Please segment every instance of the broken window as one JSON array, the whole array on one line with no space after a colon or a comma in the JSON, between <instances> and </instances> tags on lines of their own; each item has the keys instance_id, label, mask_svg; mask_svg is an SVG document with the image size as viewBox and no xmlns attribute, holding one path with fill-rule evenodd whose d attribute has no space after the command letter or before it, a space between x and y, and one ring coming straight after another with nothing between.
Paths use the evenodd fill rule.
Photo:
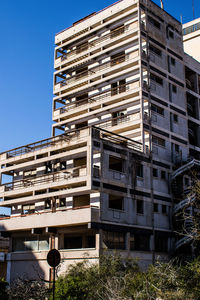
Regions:
<instances>
[{"instance_id":1,"label":"broken window","mask_svg":"<svg viewBox=\"0 0 200 300\"><path fill-rule=\"evenodd\" d=\"M65 236L64 239L64 249L78 249L82 248L82 236L72 236L74 237Z\"/></svg>"},{"instance_id":2,"label":"broken window","mask_svg":"<svg viewBox=\"0 0 200 300\"><path fill-rule=\"evenodd\" d=\"M103 234L103 241L105 245L108 249L120 249L124 250L125 248L125 233L121 232L116 232L104 231Z\"/></svg>"},{"instance_id":3,"label":"broken window","mask_svg":"<svg viewBox=\"0 0 200 300\"><path fill-rule=\"evenodd\" d=\"M111 56L111 66L114 66L125 61L125 51L124 51L122 52L121 52Z\"/></svg>"},{"instance_id":4,"label":"broken window","mask_svg":"<svg viewBox=\"0 0 200 300\"><path fill-rule=\"evenodd\" d=\"M136 168L136 176L143 178L143 165L137 165Z\"/></svg>"},{"instance_id":5,"label":"broken window","mask_svg":"<svg viewBox=\"0 0 200 300\"><path fill-rule=\"evenodd\" d=\"M35 204L30 204L28 205L23 205L22 208L22 214L31 214L35 212Z\"/></svg>"},{"instance_id":6,"label":"broken window","mask_svg":"<svg viewBox=\"0 0 200 300\"><path fill-rule=\"evenodd\" d=\"M65 207L66 205L66 198L60 198L59 201L59 206L61 207Z\"/></svg>"},{"instance_id":7,"label":"broken window","mask_svg":"<svg viewBox=\"0 0 200 300\"><path fill-rule=\"evenodd\" d=\"M112 170L120 172L123 172L123 166L124 162L123 159L112 156L109 156L109 169Z\"/></svg>"},{"instance_id":8,"label":"broken window","mask_svg":"<svg viewBox=\"0 0 200 300\"><path fill-rule=\"evenodd\" d=\"M137 214L144 214L144 204L143 200L137 200L137 206L136 204L137 208Z\"/></svg>"},{"instance_id":9,"label":"broken window","mask_svg":"<svg viewBox=\"0 0 200 300\"><path fill-rule=\"evenodd\" d=\"M88 194L84 195L76 196L73 197L73 207L77 207L88 206L90 205L90 195Z\"/></svg>"},{"instance_id":10,"label":"broken window","mask_svg":"<svg viewBox=\"0 0 200 300\"><path fill-rule=\"evenodd\" d=\"M123 197L119 196L111 195L109 195L109 203L108 207L111 209L122 210L124 209L124 201Z\"/></svg>"}]
</instances>

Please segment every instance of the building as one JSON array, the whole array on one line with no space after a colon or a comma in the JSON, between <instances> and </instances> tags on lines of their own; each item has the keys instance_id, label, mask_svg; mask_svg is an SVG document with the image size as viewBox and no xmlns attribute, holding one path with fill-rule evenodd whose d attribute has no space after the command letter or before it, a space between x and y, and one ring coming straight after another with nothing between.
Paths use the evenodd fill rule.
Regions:
<instances>
[{"instance_id":1,"label":"building","mask_svg":"<svg viewBox=\"0 0 200 300\"><path fill-rule=\"evenodd\" d=\"M7 276L6 275L7 268L6 255L8 253L9 249L9 239L7 238L5 238L0 235L0 278L2 278L6 279ZM5 218L9 216L4 215L0 215L0 218Z\"/></svg>"},{"instance_id":2,"label":"building","mask_svg":"<svg viewBox=\"0 0 200 300\"><path fill-rule=\"evenodd\" d=\"M200 39L200 18L199 18L197 19L196 19L183 25L183 37L184 47L184 51L190 55L195 59L199 61L200 61L200 55L198 49L199 49Z\"/></svg>"},{"instance_id":3,"label":"building","mask_svg":"<svg viewBox=\"0 0 200 300\"><path fill-rule=\"evenodd\" d=\"M0 219L0 231L10 237L10 251L7 257L8 282L21 275L32 277L40 276L46 279L51 278L52 271L47 264L46 257L50 248L60 249L62 260L60 273L64 271L69 264L86 258L96 262L103 251L117 249L124 256L139 257L141 265L145 267L157 258L167 260L174 251L179 251L186 241L179 242L182 238L176 237L173 232L173 206L183 200L176 197L171 185L171 180L180 166L186 165L189 159L199 159L199 80L200 68L199 63L183 52L182 26L179 22L150 0L122 0L75 23L56 35L53 112L52 137L47 139L4 152L0 154L1 175L0 198L0 206L11 207L11 217ZM188 174L183 172L181 176L182 182L187 185ZM6 184L4 177L11 179Z\"/></svg>"}]
</instances>

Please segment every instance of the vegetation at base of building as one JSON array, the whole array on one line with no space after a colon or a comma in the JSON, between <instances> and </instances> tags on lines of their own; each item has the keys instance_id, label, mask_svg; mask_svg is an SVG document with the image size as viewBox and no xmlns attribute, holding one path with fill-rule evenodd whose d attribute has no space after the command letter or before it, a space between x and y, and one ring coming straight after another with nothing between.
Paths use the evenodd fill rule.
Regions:
<instances>
[{"instance_id":1,"label":"vegetation at base of building","mask_svg":"<svg viewBox=\"0 0 200 300\"><path fill-rule=\"evenodd\" d=\"M166 263L158 262L154 265L150 265L147 271L141 271L139 268L136 260L123 260L118 256L105 256L101 258L101 264L92 264L86 261L71 266L65 275L58 278L56 282L56 300L134 300L151 300L155 299L164 300L180 300L184 299L189 300L196 300L200 299L200 258L182 265L176 260Z\"/></svg>"},{"instance_id":2,"label":"vegetation at base of building","mask_svg":"<svg viewBox=\"0 0 200 300\"><path fill-rule=\"evenodd\" d=\"M92 263L86 260L82 262L72 265L65 274L59 277L56 282L56 291L55 299L58 300L184 300L200 300L200 257L190 262L182 264L177 260L173 260L167 263L162 262L158 262L154 265L150 265L146 271L141 271L136 260L130 259L123 259L117 255L112 256L106 255L101 257L100 264L96 263ZM47 299L52 300L52 290L45 287L44 282L18 279L6 290L6 285L0 285L0 300L40 300Z\"/></svg>"},{"instance_id":3,"label":"vegetation at base of building","mask_svg":"<svg viewBox=\"0 0 200 300\"><path fill-rule=\"evenodd\" d=\"M8 298L8 297L7 293L6 288L8 284L3 278L0 278L0 299L3 300L7 300Z\"/></svg>"}]
</instances>

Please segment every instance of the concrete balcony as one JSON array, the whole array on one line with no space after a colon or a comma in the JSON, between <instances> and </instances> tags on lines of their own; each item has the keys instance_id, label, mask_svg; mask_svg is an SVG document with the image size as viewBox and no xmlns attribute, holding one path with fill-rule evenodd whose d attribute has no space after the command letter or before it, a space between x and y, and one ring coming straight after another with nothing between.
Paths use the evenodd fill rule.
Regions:
<instances>
[{"instance_id":1,"label":"concrete balcony","mask_svg":"<svg viewBox=\"0 0 200 300\"><path fill-rule=\"evenodd\" d=\"M26 230L30 230L33 228L57 227L62 226L69 226L87 224L93 222L99 222L100 218L99 215L100 211L98 207L86 206L77 208L69 209L53 212L52 211L30 214L23 215L10 217L0 219L0 231L9 231Z\"/></svg>"},{"instance_id":2,"label":"concrete balcony","mask_svg":"<svg viewBox=\"0 0 200 300\"><path fill-rule=\"evenodd\" d=\"M87 57L91 56L92 53L97 53L102 50L102 48L105 44L107 48L108 46L118 42L125 38L125 39L134 31L138 29L138 22L136 21L128 25L121 27L113 32L109 33L79 47L73 50L68 50L66 53L59 57L55 59L55 61L54 65L55 69L61 66L61 65L65 66L69 61L73 62L73 60L78 61L79 61Z\"/></svg>"},{"instance_id":3,"label":"concrete balcony","mask_svg":"<svg viewBox=\"0 0 200 300\"><path fill-rule=\"evenodd\" d=\"M102 104L113 104L120 101L124 101L130 99L130 98L135 96L135 94L139 88L140 84L138 80L137 80L128 84L119 86L117 89L113 88L104 92L100 93L97 94L79 101L77 101L70 103L55 110L54 111L53 116L53 120L55 121L61 118L64 119L64 118L68 118L72 116L79 115L81 111L86 112L89 108L95 110L99 109L97 105L97 104L101 103ZM102 107L101 110L102 112Z\"/></svg>"},{"instance_id":4,"label":"concrete balcony","mask_svg":"<svg viewBox=\"0 0 200 300\"><path fill-rule=\"evenodd\" d=\"M62 92L70 90L75 89L80 86L83 86L88 84L91 82L98 82L99 80L122 71L127 69L136 64L136 62L139 58L139 51L137 50L129 54L124 55L118 58L113 59L108 62L87 70L79 74L75 75L74 75L59 82L54 85L54 94L56 95L57 93L62 91ZM66 76L65 74L61 76Z\"/></svg>"},{"instance_id":5,"label":"concrete balcony","mask_svg":"<svg viewBox=\"0 0 200 300\"><path fill-rule=\"evenodd\" d=\"M9 165L10 166L27 162L36 159L38 162L41 157L46 157L48 152L59 152L59 149L62 149L68 146L72 147L72 145L76 145L86 140L89 134L88 128L84 130L77 130L54 137L39 141L16 148L2 153L0 153L0 164L5 164L2 170L4 172L10 169Z\"/></svg>"},{"instance_id":6,"label":"concrete balcony","mask_svg":"<svg viewBox=\"0 0 200 300\"><path fill-rule=\"evenodd\" d=\"M29 178L25 179L4 184L0 187L0 197L12 197L12 198L17 195L21 195L20 196L34 193L34 191L41 189L47 189L49 188L56 189L64 187L68 187L74 183L80 182L87 181L87 170L85 166L81 167L78 167L70 169L71 170L57 172Z\"/></svg>"}]
</instances>

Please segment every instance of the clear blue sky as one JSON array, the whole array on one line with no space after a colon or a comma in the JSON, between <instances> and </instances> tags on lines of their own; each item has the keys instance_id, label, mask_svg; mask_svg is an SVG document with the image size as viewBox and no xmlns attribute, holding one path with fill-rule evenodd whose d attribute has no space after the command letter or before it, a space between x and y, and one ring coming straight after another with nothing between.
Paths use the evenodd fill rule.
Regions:
<instances>
[{"instance_id":1,"label":"clear blue sky","mask_svg":"<svg viewBox=\"0 0 200 300\"><path fill-rule=\"evenodd\" d=\"M54 37L56 33L71 25L74 22L91 13L99 10L113 3L113 0L98 0L94 1L88 0L76 0L72 1L66 0L0 0L0 152L45 138L51 135L52 96L54 45ZM164 0L164 9L179 20L182 14L184 23L193 19L192 0ZM194 0L195 6L195 18L200 17L200 0ZM160 0L154 0L155 3L160 4Z\"/></svg>"}]
</instances>

